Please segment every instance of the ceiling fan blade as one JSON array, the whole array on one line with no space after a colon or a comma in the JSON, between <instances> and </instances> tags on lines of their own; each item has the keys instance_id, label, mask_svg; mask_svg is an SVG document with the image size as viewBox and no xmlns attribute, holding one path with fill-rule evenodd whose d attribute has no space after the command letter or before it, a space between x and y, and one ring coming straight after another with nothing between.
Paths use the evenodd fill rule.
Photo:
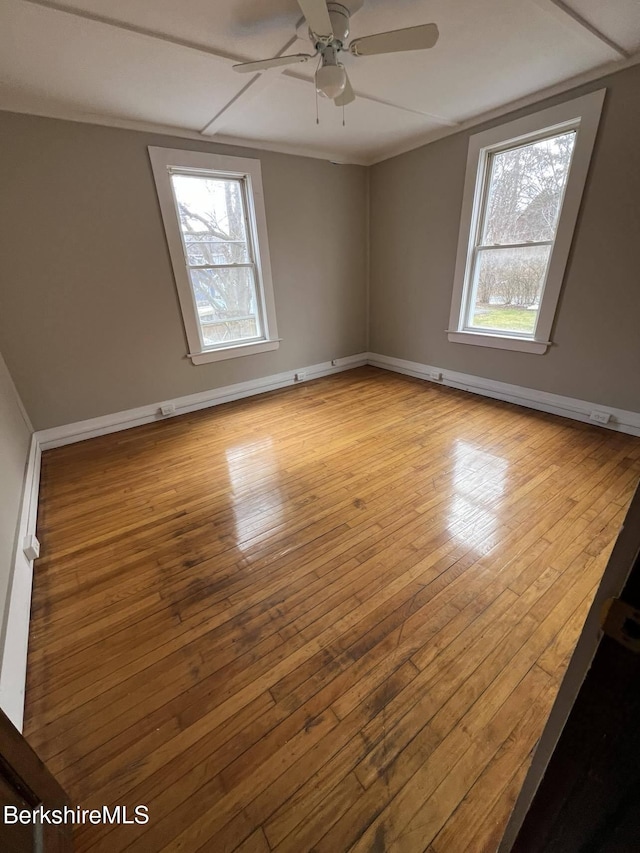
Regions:
<instances>
[{"instance_id":1,"label":"ceiling fan blade","mask_svg":"<svg viewBox=\"0 0 640 853\"><path fill-rule=\"evenodd\" d=\"M293 54L262 60L254 61L233 65L233 70L240 73L245 73L258 72L277 67L285 66L308 61L313 56L308 54Z\"/></svg>"},{"instance_id":2,"label":"ceiling fan blade","mask_svg":"<svg viewBox=\"0 0 640 853\"><path fill-rule=\"evenodd\" d=\"M298 3L304 15L310 29L316 36L329 37L333 37L333 30L327 6L326 0L298 0Z\"/></svg>"},{"instance_id":3,"label":"ceiling fan blade","mask_svg":"<svg viewBox=\"0 0 640 853\"><path fill-rule=\"evenodd\" d=\"M432 48L436 43L439 36L437 24L426 24L418 26L362 37L351 42L349 50L356 56L372 55L403 51L407 51Z\"/></svg>"},{"instance_id":4,"label":"ceiling fan blade","mask_svg":"<svg viewBox=\"0 0 640 853\"><path fill-rule=\"evenodd\" d=\"M339 107L345 106L355 100L355 93L354 93L349 79L347 74L346 86L344 90L339 96L334 99L334 104Z\"/></svg>"}]
</instances>

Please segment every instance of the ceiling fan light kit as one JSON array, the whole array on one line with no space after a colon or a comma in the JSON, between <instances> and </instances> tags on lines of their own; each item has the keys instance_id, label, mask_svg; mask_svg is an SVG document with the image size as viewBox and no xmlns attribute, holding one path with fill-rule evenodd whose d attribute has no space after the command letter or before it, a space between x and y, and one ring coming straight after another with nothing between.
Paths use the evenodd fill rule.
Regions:
<instances>
[{"instance_id":1,"label":"ceiling fan light kit","mask_svg":"<svg viewBox=\"0 0 640 853\"><path fill-rule=\"evenodd\" d=\"M316 87L319 95L334 100L345 91L347 76L343 65L339 64L327 64L321 66L316 73L315 78Z\"/></svg>"},{"instance_id":2,"label":"ceiling fan light kit","mask_svg":"<svg viewBox=\"0 0 640 853\"><path fill-rule=\"evenodd\" d=\"M336 106L343 107L356 99L345 68L339 61L339 52L347 50L355 57L367 56L402 51L428 49L435 45L439 36L436 24L427 24L361 37L352 41L347 49L346 43L350 30L350 10L343 4L330 0L297 0L308 26L308 35L315 50L314 54L293 54L233 65L233 69L241 73L259 72L272 68L304 62L319 55L321 62L314 79L317 93L332 100ZM356 1L354 11L358 10L362 4Z\"/></svg>"}]
</instances>

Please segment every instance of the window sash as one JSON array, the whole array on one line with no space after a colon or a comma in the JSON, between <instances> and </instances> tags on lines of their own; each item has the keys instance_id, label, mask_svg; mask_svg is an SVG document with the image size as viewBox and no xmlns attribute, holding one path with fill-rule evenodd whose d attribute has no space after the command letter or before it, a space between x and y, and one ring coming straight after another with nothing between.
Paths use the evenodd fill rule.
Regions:
<instances>
[{"instance_id":1,"label":"window sash","mask_svg":"<svg viewBox=\"0 0 640 853\"><path fill-rule=\"evenodd\" d=\"M503 249L533 248L539 246L549 246L553 247L554 241L530 241L526 242L510 244L480 245L474 247L469 265L467 295L462 326L463 330L477 332L481 329L483 334L502 335L506 334L525 339L531 339L535 338L539 314L539 308L536 312L534 327L532 332L522 332L511 330L508 333L502 330L476 326L472 321L472 317L477 295L477 287L476 272L480 253L487 250L493 251ZM548 270L549 262L548 260L545 272L545 280ZM540 297L540 303L544 289L544 280Z\"/></svg>"},{"instance_id":2,"label":"window sash","mask_svg":"<svg viewBox=\"0 0 640 853\"><path fill-rule=\"evenodd\" d=\"M170 167L168 171L172 197L178 224L185 265L189 282L194 314L202 352L212 351L240 345L267 341L269 332L267 327L263 291L263 285L259 266L256 262L255 237L249 214L249 176L216 171L184 169ZM200 178L204 180L236 181L240 186L242 213L249 262L241 263L196 265L190 263L185 237L180 220L178 202L174 185L171 177L182 175ZM256 325L260 334L249 338L240 338L229 341L210 344L205 343L203 324L199 313L190 270L225 269L240 269L248 268L253 272L252 279L256 305Z\"/></svg>"},{"instance_id":3,"label":"window sash","mask_svg":"<svg viewBox=\"0 0 640 853\"><path fill-rule=\"evenodd\" d=\"M554 240L546 240L544 241L528 241L517 243L510 243L482 244L475 246L474 251L479 252L485 250L494 250L505 249L524 248L545 245L553 245Z\"/></svg>"},{"instance_id":4,"label":"window sash","mask_svg":"<svg viewBox=\"0 0 640 853\"><path fill-rule=\"evenodd\" d=\"M532 331L521 331L517 329L486 326L474 323L474 318L478 304L477 299L477 292L480 285L480 274L478 267L481 251L476 252L470 278L469 295L462 331L497 336L506 336L513 337L523 340L531 340L535 339L544 287L544 282L548 273L551 257L551 250L552 244L547 241L542 241L538 243L527 243L516 247L516 249L528 249L541 247L550 249L546 258L540 293L538 297L538 306L535 312ZM488 246L487 250L494 252L503 246Z\"/></svg>"},{"instance_id":5,"label":"window sash","mask_svg":"<svg viewBox=\"0 0 640 853\"><path fill-rule=\"evenodd\" d=\"M246 263L213 264L187 264L188 269L202 270L211 269L224 269L247 268L255 269L255 263L250 262Z\"/></svg>"},{"instance_id":6,"label":"window sash","mask_svg":"<svg viewBox=\"0 0 640 853\"><path fill-rule=\"evenodd\" d=\"M227 241L231 242L243 242L246 246L250 261L246 264L233 264L195 265L189 263L187 248L181 226L180 231L182 238L185 261L188 268L205 268L223 266L240 266L249 265L255 267L255 259L254 236L248 214L248 190L247 186L248 176L241 176L234 173L227 173L216 171L169 168L170 178L177 176L195 177L207 180L217 180L237 183L240 188L242 215L246 241ZM170 181L176 212L178 212L177 199L173 182ZM178 214L178 222L180 226L180 219Z\"/></svg>"},{"instance_id":7,"label":"window sash","mask_svg":"<svg viewBox=\"0 0 640 853\"><path fill-rule=\"evenodd\" d=\"M575 149L575 141L572 151L566 180L563 188L552 240L489 244L480 242L486 230L491 181L494 157L505 152L518 150L548 139L553 139L571 132L576 133L579 125L574 123L562 128L546 128L528 135L523 139L516 142L508 141L481 151L477 179L478 199L473 203L476 210L476 220L470 236L466 268L460 326L461 330L478 333L480 327L472 325L472 315L477 295L476 271L480 252L490 250L525 248L540 246L547 246L551 247L540 292L539 302L541 306L550 265L570 175ZM540 314L540 306L536 312L536 319L532 332L504 331L488 328L481 328L481 334L515 337L535 341Z\"/></svg>"},{"instance_id":8,"label":"window sash","mask_svg":"<svg viewBox=\"0 0 640 853\"><path fill-rule=\"evenodd\" d=\"M251 284L257 312L254 315L258 334L254 336L237 338L226 341L221 341L213 343L206 343L204 333L204 327L209 324L203 322L197 305L193 280L189 272L189 281L194 305L199 336L203 351L214 350L231 346L265 341L267 333L264 322L264 313L262 309L259 283L254 265L223 266L222 269L232 269L237 268L252 269ZM234 322L241 318L228 318L216 322ZM197 271L203 267L192 267L191 269ZM221 267L210 267L214 269L221 269Z\"/></svg>"},{"instance_id":9,"label":"window sash","mask_svg":"<svg viewBox=\"0 0 640 853\"><path fill-rule=\"evenodd\" d=\"M512 151L516 151L546 140L552 139L572 133L577 134L577 125L572 124L561 129L555 128L548 128L529 135L522 141L504 143L484 150L481 154L482 161L479 174L481 189L481 203L474 240L476 247L482 246L491 247L491 244L482 243L481 239L486 230L491 179L493 171L493 163L496 156ZM554 244L561 215L575 149L575 138L566 179L563 189L554 230L553 239L547 242L552 245ZM524 245L532 243L547 241L524 241ZM508 244L495 244L499 246Z\"/></svg>"}]
</instances>

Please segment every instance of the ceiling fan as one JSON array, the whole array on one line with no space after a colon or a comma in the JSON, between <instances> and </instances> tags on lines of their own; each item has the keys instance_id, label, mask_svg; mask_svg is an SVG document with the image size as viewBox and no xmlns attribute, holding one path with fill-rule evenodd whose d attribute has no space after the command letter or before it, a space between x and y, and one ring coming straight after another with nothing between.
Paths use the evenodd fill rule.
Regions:
<instances>
[{"instance_id":1,"label":"ceiling fan","mask_svg":"<svg viewBox=\"0 0 640 853\"><path fill-rule=\"evenodd\" d=\"M333 100L336 105L342 107L354 100L355 96L344 67L339 61L340 51L348 50L354 57L431 48L436 44L439 34L438 27L432 23L357 38L346 45L349 32L351 12L344 4L329 0L297 0L308 25L309 36L316 52L312 54L293 54L233 65L234 70L241 73L254 73L273 68L302 63L319 55L321 59L315 75L315 83L318 94Z\"/></svg>"}]
</instances>

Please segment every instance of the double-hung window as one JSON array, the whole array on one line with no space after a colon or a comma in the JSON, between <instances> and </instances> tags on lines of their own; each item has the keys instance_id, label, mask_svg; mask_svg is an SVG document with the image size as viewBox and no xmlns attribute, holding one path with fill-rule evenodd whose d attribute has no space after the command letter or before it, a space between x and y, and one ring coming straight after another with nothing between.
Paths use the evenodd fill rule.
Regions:
<instances>
[{"instance_id":1,"label":"double-hung window","mask_svg":"<svg viewBox=\"0 0 640 853\"><path fill-rule=\"evenodd\" d=\"M189 347L189 356L195 364L275 349L278 344L260 166L260 161L212 154L150 147L150 155Z\"/></svg>"},{"instance_id":2,"label":"double-hung window","mask_svg":"<svg viewBox=\"0 0 640 853\"><path fill-rule=\"evenodd\" d=\"M475 135L470 140L449 333L451 341L541 354L547 350L578 211L592 151L604 95L603 90Z\"/></svg>"}]
</instances>

